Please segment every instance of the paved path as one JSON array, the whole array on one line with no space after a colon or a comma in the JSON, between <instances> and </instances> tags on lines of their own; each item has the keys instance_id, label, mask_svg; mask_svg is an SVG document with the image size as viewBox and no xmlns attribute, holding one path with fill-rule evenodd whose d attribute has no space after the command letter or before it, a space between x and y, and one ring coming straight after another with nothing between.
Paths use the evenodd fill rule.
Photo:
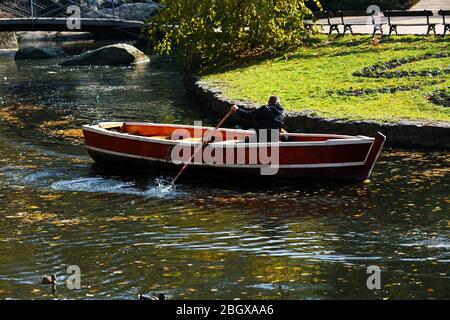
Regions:
<instances>
[{"instance_id":1,"label":"paved path","mask_svg":"<svg viewBox=\"0 0 450 320\"><path fill-rule=\"evenodd\" d=\"M434 23L438 24L436 28L438 34L443 34L442 17L437 15L437 10L444 9L450 10L450 0L422 0L409 10L431 10L434 12L434 16L430 18L430 23ZM344 21L350 24L354 24L353 29L355 33L364 34L372 34L373 29L371 17L363 16L361 17L345 17ZM399 26L398 29L399 34L426 34L427 26ZM396 23L405 24L426 24L426 17L402 17L398 18L394 18ZM387 24L387 18L381 15L378 22L385 24L383 27L384 34L388 34L389 28ZM328 20L324 19L317 20L317 24L324 24L323 32L328 33L329 28L326 25ZM330 22L340 24L341 22L340 18L332 18ZM343 28L341 25L340 29L342 33Z\"/></svg>"},{"instance_id":2,"label":"paved path","mask_svg":"<svg viewBox=\"0 0 450 320\"><path fill-rule=\"evenodd\" d=\"M429 9L427 10L437 11L441 9L450 9L450 0L421 0L421 1L410 9L411 10L422 10Z\"/></svg>"}]
</instances>

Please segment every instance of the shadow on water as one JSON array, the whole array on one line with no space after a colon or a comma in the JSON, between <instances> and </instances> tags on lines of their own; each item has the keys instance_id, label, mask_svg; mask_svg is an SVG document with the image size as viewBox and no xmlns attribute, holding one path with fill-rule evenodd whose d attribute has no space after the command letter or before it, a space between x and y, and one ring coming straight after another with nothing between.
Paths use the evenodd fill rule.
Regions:
<instances>
[{"instance_id":1,"label":"shadow on water","mask_svg":"<svg viewBox=\"0 0 450 320\"><path fill-rule=\"evenodd\" d=\"M320 188L329 189L338 189L360 185L364 185L362 182L348 181L339 181L321 180L305 178L291 179L282 179L272 176L258 176L219 174L204 174L190 171L189 165L177 183L178 186L190 187L199 186L206 189L219 189L230 190L238 192L254 191L277 190L311 189L312 190ZM118 166L106 165L94 163L90 168L91 174L109 178L113 177L125 180L131 179L138 185L146 186L151 181L155 181L159 179L169 185L178 172L178 170L166 170L162 171L147 169L132 168L123 166Z\"/></svg>"}]
</instances>

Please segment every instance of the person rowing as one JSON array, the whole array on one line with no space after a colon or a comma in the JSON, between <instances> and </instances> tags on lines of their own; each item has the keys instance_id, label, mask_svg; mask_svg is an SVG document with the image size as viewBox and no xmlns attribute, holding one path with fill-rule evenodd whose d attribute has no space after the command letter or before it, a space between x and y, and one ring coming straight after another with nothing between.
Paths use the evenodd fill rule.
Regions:
<instances>
[{"instance_id":1,"label":"person rowing","mask_svg":"<svg viewBox=\"0 0 450 320\"><path fill-rule=\"evenodd\" d=\"M278 133L286 133L285 129L284 131L286 117L286 113L283 107L282 107L280 98L277 96L271 96L269 99L268 104L257 109L253 110L244 110L239 108L235 105L232 106L231 109L244 119L248 121L253 121L256 125L256 130L259 141L266 140L263 142L271 142L271 135L268 130L278 130L277 134ZM268 138L263 140L261 134L265 135Z\"/></svg>"}]
</instances>

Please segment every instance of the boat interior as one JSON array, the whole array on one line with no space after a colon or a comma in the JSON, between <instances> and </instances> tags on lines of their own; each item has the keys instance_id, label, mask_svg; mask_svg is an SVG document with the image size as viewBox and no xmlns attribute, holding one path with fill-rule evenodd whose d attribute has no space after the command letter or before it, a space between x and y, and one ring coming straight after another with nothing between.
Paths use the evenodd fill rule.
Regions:
<instances>
[{"instance_id":1,"label":"boat interior","mask_svg":"<svg viewBox=\"0 0 450 320\"><path fill-rule=\"evenodd\" d=\"M199 142L208 134L211 138L211 142L232 143L248 142L255 139L256 133L254 130L231 129L221 128L216 130L210 127L200 127L184 125L175 125L147 123L115 122L113 123L100 123L97 127L107 130L135 136L148 137L153 139L188 142ZM305 142L324 141L340 139L354 139L363 138L363 136L352 136L328 134L285 133L280 133L280 141L285 142Z\"/></svg>"}]
</instances>

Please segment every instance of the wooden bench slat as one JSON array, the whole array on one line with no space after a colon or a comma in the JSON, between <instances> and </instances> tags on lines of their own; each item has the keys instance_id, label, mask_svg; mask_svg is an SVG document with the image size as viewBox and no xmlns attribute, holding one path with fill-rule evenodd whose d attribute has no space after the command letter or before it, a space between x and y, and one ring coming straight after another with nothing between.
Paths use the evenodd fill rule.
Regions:
<instances>
[{"instance_id":1,"label":"wooden bench slat","mask_svg":"<svg viewBox=\"0 0 450 320\"><path fill-rule=\"evenodd\" d=\"M393 23L390 25L401 26L427 26L427 24L420 24L416 23L410 24L397 23ZM428 25L435 25L438 23L431 23Z\"/></svg>"},{"instance_id":2,"label":"wooden bench slat","mask_svg":"<svg viewBox=\"0 0 450 320\"><path fill-rule=\"evenodd\" d=\"M427 17L433 16L433 12L429 10L415 11L401 11L387 10L383 12L386 17Z\"/></svg>"}]
</instances>

